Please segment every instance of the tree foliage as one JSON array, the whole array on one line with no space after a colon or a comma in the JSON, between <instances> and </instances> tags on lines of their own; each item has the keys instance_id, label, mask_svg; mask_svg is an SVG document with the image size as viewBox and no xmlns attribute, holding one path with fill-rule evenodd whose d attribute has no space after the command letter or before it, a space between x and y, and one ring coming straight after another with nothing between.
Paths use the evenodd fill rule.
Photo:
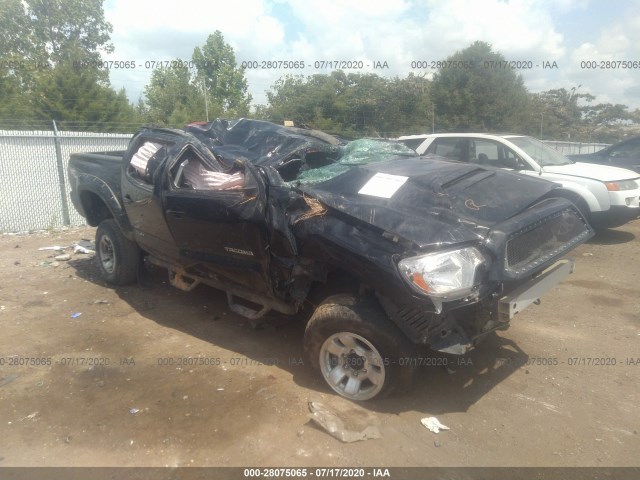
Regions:
<instances>
[{"instance_id":1,"label":"tree foliage","mask_svg":"<svg viewBox=\"0 0 640 480\"><path fill-rule=\"evenodd\" d=\"M70 56L78 58L78 52L82 52L82 56L87 60L100 60L100 52L111 53L114 47L110 42L110 35L113 26L105 19L103 7L103 0L25 0L27 7L27 13L33 30L36 48L45 59L55 64L69 60Z\"/></svg>"},{"instance_id":2,"label":"tree foliage","mask_svg":"<svg viewBox=\"0 0 640 480\"><path fill-rule=\"evenodd\" d=\"M447 58L445 64L457 65L459 68L442 67L435 76L432 87L433 97L439 128L444 130L473 131L486 131L517 130L526 122L523 113L528 110L529 96L521 76L516 74L513 70L498 67L506 62L503 55L493 51L488 43L477 41L465 49L458 52Z\"/></svg>"},{"instance_id":3,"label":"tree foliage","mask_svg":"<svg viewBox=\"0 0 640 480\"><path fill-rule=\"evenodd\" d=\"M248 115L252 97L247 93L248 84L244 74L244 69L237 66L234 49L224 41L224 37L220 31L215 31L213 35L209 35L203 47L195 47L192 58L196 68L196 79L203 83L214 105L224 112L228 112L237 115Z\"/></svg>"},{"instance_id":4,"label":"tree foliage","mask_svg":"<svg viewBox=\"0 0 640 480\"><path fill-rule=\"evenodd\" d=\"M243 67L238 69L233 48L225 42L221 32L217 31L208 37L204 47L195 47L192 59L196 70L190 70L178 61L174 62L167 68L154 69L149 85L145 89L145 117L148 122L161 125L180 126L190 122L206 119L207 113L210 119L220 116L248 116L251 98L247 92L248 86Z\"/></svg>"},{"instance_id":5,"label":"tree foliage","mask_svg":"<svg viewBox=\"0 0 640 480\"><path fill-rule=\"evenodd\" d=\"M335 71L328 74L318 74L306 77L300 76L286 76L278 80L267 93L268 104L258 109L259 116L279 123L288 120L315 128L348 136L390 136L397 132L409 129L422 128L430 122L429 82L422 77L411 75L405 79L386 79L375 74L347 73L343 71Z\"/></svg>"},{"instance_id":6,"label":"tree foliage","mask_svg":"<svg viewBox=\"0 0 640 480\"><path fill-rule=\"evenodd\" d=\"M22 119L39 120L55 119L76 128L86 128L93 122L106 122L101 128L116 129L118 125L137 121L134 108L127 99L124 91L117 92L109 85L108 72L95 66L101 58L101 53L109 53L114 49L110 41L111 24L105 20L102 0L0 0L0 59L7 68L0 71L0 96L3 100L0 110L0 117L14 121Z\"/></svg>"},{"instance_id":7,"label":"tree foliage","mask_svg":"<svg viewBox=\"0 0 640 480\"><path fill-rule=\"evenodd\" d=\"M192 74L187 67L175 62L171 66L154 70L149 84L145 89L146 102L145 107L145 119L152 124L180 127L190 122L204 119L206 114L205 99L201 84L194 80ZM214 109L209 112L215 116L221 113L219 109Z\"/></svg>"}]
</instances>

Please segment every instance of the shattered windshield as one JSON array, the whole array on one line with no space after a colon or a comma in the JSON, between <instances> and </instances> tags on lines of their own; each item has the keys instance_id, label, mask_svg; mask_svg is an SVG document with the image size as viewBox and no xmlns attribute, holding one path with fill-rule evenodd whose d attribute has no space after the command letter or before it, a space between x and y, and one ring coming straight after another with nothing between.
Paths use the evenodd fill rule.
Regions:
<instances>
[{"instance_id":1,"label":"shattered windshield","mask_svg":"<svg viewBox=\"0 0 640 480\"><path fill-rule=\"evenodd\" d=\"M509 137L508 140L523 150L541 167L565 165L573 163L559 152L540 141L531 137L523 136L519 137Z\"/></svg>"},{"instance_id":2,"label":"shattered windshield","mask_svg":"<svg viewBox=\"0 0 640 480\"><path fill-rule=\"evenodd\" d=\"M335 162L328 165L320 166L316 168L305 168L301 169L297 176L290 184L299 185L314 185L331 179L349 170L354 166L361 165L388 160L400 157L414 157L418 156L414 150L398 142L392 141L368 139L353 140L340 148L339 154Z\"/></svg>"}]
</instances>

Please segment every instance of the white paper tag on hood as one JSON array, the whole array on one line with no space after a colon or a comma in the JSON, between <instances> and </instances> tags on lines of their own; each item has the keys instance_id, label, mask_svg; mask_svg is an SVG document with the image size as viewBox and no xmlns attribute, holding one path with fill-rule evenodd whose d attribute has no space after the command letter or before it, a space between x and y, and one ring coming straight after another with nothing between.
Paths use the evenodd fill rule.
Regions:
<instances>
[{"instance_id":1,"label":"white paper tag on hood","mask_svg":"<svg viewBox=\"0 0 640 480\"><path fill-rule=\"evenodd\" d=\"M391 198L408 179L408 177L388 174L384 173L377 173L357 192L360 194L374 196L382 198Z\"/></svg>"}]
</instances>

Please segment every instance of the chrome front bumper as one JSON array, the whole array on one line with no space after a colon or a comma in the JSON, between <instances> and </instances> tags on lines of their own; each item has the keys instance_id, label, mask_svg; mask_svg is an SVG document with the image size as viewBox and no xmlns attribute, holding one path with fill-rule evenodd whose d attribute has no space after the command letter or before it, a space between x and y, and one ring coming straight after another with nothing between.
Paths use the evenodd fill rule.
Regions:
<instances>
[{"instance_id":1,"label":"chrome front bumper","mask_svg":"<svg viewBox=\"0 0 640 480\"><path fill-rule=\"evenodd\" d=\"M555 263L538 274L528 282L512 291L507 295L501 298L498 303L498 317L500 322L507 322L513 318L516 314L522 311L540 298L546 292L562 281L564 278L573 272L574 264L574 259L564 259Z\"/></svg>"}]
</instances>

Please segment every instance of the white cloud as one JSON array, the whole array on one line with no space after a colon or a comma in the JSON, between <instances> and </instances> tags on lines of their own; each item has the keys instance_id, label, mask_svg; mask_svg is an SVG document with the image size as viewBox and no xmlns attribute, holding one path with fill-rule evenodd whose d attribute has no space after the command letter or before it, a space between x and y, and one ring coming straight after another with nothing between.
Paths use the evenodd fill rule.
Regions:
<instances>
[{"instance_id":1,"label":"white cloud","mask_svg":"<svg viewBox=\"0 0 640 480\"><path fill-rule=\"evenodd\" d=\"M573 11L583 15L589 12L589 0L510 0L449 0L395 0L380 2L365 0L311 0L303 2L295 0L239 0L224 4L202 0L182 2L137 1L113 0L105 14L115 27L111 38L117 48L111 58L146 60L190 59L194 47L202 45L209 34L218 29L233 47L238 60L303 60L308 64L305 70L247 70L247 76L255 102L265 102L264 91L282 75L325 73L331 71L312 68L315 60L375 60L388 62L390 70L364 70L384 75L408 75L412 60L441 60L479 40L488 42L509 60L557 61L560 69L551 71L540 68L521 71L529 88L536 91L584 84L583 90L597 95L599 100L639 105L637 81L639 70L599 72L585 72L580 66L580 58L640 60L640 15L627 15L599 31L583 31L584 39L573 48L567 44L567 31L559 18L569 18ZM130 97L137 98L151 72L143 70L112 72L112 82L115 86L126 85Z\"/></svg>"},{"instance_id":2,"label":"white cloud","mask_svg":"<svg viewBox=\"0 0 640 480\"><path fill-rule=\"evenodd\" d=\"M637 108L640 104L640 93L638 81L640 73L640 14L626 16L614 24L604 27L596 39L592 39L581 44L572 53L570 57L572 65L571 71L567 77L575 82L583 85L583 90L596 96L596 103L622 103ZM613 62L630 61L636 63L636 68L625 68L621 65L616 68L589 68L587 62L592 66L600 67L601 62Z\"/></svg>"}]
</instances>

